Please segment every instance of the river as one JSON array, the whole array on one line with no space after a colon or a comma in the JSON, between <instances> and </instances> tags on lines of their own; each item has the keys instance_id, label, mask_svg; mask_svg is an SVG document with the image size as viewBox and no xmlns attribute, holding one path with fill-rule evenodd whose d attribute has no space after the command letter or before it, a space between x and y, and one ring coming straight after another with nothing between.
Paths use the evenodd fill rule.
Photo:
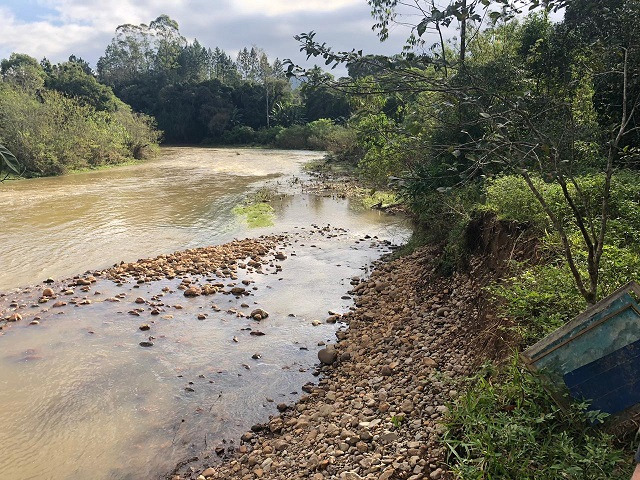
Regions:
<instances>
[{"instance_id":1,"label":"river","mask_svg":"<svg viewBox=\"0 0 640 480\"><path fill-rule=\"evenodd\" d=\"M60 177L12 182L0 186L0 293L0 318L19 311L24 320L0 326L0 435L0 479L138 479L161 478L186 457L211 455L216 447L227 447L255 422L265 421L277 403L296 401L304 383L316 381L313 372L319 345L334 340L336 325L324 323L328 311L345 312L354 304L347 294L352 276L364 276L376 259L409 234L401 219L361 208L357 202L305 194L300 187L306 177L301 165L320 157L318 153L244 149L164 148L159 158L140 164ZM209 297L186 299L177 287L181 279L119 285L102 279L86 289L92 304L74 303L62 295L72 275L179 250L224 243L236 238L285 233L288 258L270 275L242 274L255 286L249 297L218 296L215 311ZM232 211L247 195L267 186L276 193L271 203L275 209L273 225L249 229L244 218ZM256 323L237 314L258 306L271 314L259 327L265 336L249 336ZM38 301L48 277L66 305L56 308ZM150 317L149 309L131 310L137 298L162 300L162 315ZM139 346L148 333L138 328L147 321L155 338L152 349Z\"/></svg>"}]
</instances>

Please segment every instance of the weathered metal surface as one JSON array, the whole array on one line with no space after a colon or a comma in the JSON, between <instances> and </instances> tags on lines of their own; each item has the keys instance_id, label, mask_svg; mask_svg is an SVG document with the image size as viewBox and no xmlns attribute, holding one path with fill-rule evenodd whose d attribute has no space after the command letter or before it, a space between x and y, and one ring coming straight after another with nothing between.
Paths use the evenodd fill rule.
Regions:
<instances>
[{"instance_id":1,"label":"weathered metal surface","mask_svg":"<svg viewBox=\"0 0 640 480\"><path fill-rule=\"evenodd\" d=\"M571 398L589 401L591 410L599 410L624 419L627 414L638 409L640 402L640 307L634 298L640 298L640 285L631 282L592 307L524 352L522 356L529 369L546 377L552 393L559 404L566 406L568 402L567 392Z\"/></svg>"}]
</instances>

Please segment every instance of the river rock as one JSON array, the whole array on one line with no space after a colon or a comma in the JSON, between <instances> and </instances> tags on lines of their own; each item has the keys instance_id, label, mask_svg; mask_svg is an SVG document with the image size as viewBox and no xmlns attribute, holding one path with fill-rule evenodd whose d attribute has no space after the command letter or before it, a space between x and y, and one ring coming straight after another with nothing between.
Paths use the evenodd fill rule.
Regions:
<instances>
[{"instance_id":1,"label":"river rock","mask_svg":"<svg viewBox=\"0 0 640 480\"><path fill-rule=\"evenodd\" d=\"M184 296L187 297L193 297L200 296L201 294L201 290L199 287L193 286L188 288L184 291Z\"/></svg>"},{"instance_id":2,"label":"river rock","mask_svg":"<svg viewBox=\"0 0 640 480\"><path fill-rule=\"evenodd\" d=\"M153 342L149 341L143 341L138 344L142 347L149 347L153 346Z\"/></svg>"},{"instance_id":3,"label":"river rock","mask_svg":"<svg viewBox=\"0 0 640 480\"><path fill-rule=\"evenodd\" d=\"M285 440L279 439L281 440L277 440L273 443L273 447L274 447L276 451L282 451L286 449L287 447L287 443Z\"/></svg>"},{"instance_id":4,"label":"river rock","mask_svg":"<svg viewBox=\"0 0 640 480\"><path fill-rule=\"evenodd\" d=\"M259 321L268 317L269 313L262 309L260 308L256 308L258 309L254 309L250 314L250 317L254 319L255 320Z\"/></svg>"},{"instance_id":5,"label":"river rock","mask_svg":"<svg viewBox=\"0 0 640 480\"><path fill-rule=\"evenodd\" d=\"M14 313L10 315L5 319L9 322L16 322L22 320L22 316L18 313Z\"/></svg>"},{"instance_id":6,"label":"river rock","mask_svg":"<svg viewBox=\"0 0 640 480\"><path fill-rule=\"evenodd\" d=\"M53 297L55 294L54 290L51 288L45 288L42 293L42 296L45 297Z\"/></svg>"},{"instance_id":7,"label":"river rock","mask_svg":"<svg viewBox=\"0 0 640 480\"><path fill-rule=\"evenodd\" d=\"M333 346L328 346L318 351L318 358L322 363L327 365L331 365L336 362L338 356L336 351Z\"/></svg>"},{"instance_id":8,"label":"river rock","mask_svg":"<svg viewBox=\"0 0 640 480\"><path fill-rule=\"evenodd\" d=\"M214 475L215 473L215 469L211 467L208 468L202 472L202 474L204 477L208 477Z\"/></svg>"},{"instance_id":9,"label":"river rock","mask_svg":"<svg viewBox=\"0 0 640 480\"><path fill-rule=\"evenodd\" d=\"M341 479L348 480L362 480L362 478L358 473L353 471L348 471L350 472L343 472L340 477Z\"/></svg>"}]
</instances>

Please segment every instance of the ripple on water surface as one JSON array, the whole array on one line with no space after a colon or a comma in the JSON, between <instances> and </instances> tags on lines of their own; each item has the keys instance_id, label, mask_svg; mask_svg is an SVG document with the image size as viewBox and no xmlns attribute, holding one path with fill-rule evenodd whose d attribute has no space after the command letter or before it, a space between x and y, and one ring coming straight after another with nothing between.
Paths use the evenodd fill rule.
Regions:
<instances>
[{"instance_id":1,"label":"ripple on water surface","mask_svg":"<svg viewBox=\"0 0 640 480\"><path fill-rule=\"evenodd\" d=\"M244 271L242 279L252 280L251 296L238 298L228 295L187 299L177 287L180 279L119 286L101 279L87 293L91 305L73 306L70 295L58 297L70 303L62 308L36 302L41 287L28 294L15 292L0 298L0 319L13 310L11 302L18 299L23 320L0 331L0 443L7 446L0 457L0 479L150 479L171 471L177 462L217 447L224 438L237 438L250 426L275 413L275 403L295 401L303 384L316 379L312 374L319 342L334 340L335 325L311 326L312 320L325 320L328 309L345 312L353 303L344 297L352 276L365 274L387 245L365 234L401 242L409 232L398 219L362 209L348 201L301 194L297 183L273 201L275 226L251 230L231 211L247 193L277 181L283 186L291 175L301 175L300 163L320 156L316 153L249 150L165 149L162 158L145 164L58 178L14 182L0 190L0 203L11 206L0 211L4 239L0 244L0 290L39 282L49 276L59 278L88 270L177 250L227 242L234 238L289 231L282 271L266 265L264 275ZM148 301L158 294L161 314L151 316L148 302L137 317L128 313L141 305L133 303L139 295ZM260 306L271 314L260 323L236 315ZM119 294L125 295L120 302L103 301ZM152 336L152 348L138 346ZM39 326L27 325L36 316L41 316ZM327 232L310 224L332 225ZM142 323L150 324L150 331L138 330ZM251 335L258 328L265 336ZM58 292L64 284L53 284Z\"/></svg>"},{"instance_id":2,"label":"ripple on water surface","mask_svg":"<svg viewBox=\"0 0 640 480\"><path fill-rule=\"evenodd\" d=\"M226 438L238 438L251 424L263 421L275 411L275 403L295 401L303 383L316 380L312 374L319 342L334 340L335 325L310 326L313 320L325 320L330 309L345 313L352 301L343 297L353 276L360 275L388 248L386 243L341 229L300 228L283 241L288 258L283 261L268 260L262 274L239 269L237 282L248 280L250 296L217 295L186 298L177 287L181 279L120 286L101 279L86 294L92 301L91 305L52 307L52 300L35 308L21 308L24 320L9 327L0 338L0 425L0 444L13 446L0 458L0 478L31 479L89 478L98 479L145 479L161 477L183 459L210 452ZM259 322L238 315L259 307L271 313L267 319ZM36 314L41 317L39 326L27 326ZM138 346L152 335L152 348ZM135 304L136 297L145 298L146 304ZM104 301L120 294L120 302ZM138 329L143 323L151 327L147 332ZM6 311L11 295L0 306ZM150 315L151 308L159 309L158 315ZM250 335L258 329L266 335ZM24 298L26 305L38 300ZM229 279L213 279L228 284ZM56 292L64 285L55 285Z\"/></svg>"}]
</instances>

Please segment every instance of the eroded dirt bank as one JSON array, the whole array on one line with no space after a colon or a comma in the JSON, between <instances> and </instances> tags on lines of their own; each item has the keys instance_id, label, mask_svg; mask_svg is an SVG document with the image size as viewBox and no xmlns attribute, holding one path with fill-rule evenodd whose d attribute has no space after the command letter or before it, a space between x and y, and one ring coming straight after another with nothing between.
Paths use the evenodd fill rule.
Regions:
<instances>
[{"instance_id":1,"label":"eroded dirt bank","mask_svg":"<svg viewBox=\"0 0 640 480\"><path fill-rule=\"evenodd\" d=\"M480 260L472 260L470 272L443 279L435 275L436 249L425 247L404 258L380 264L369 279L354 286L357 309L342 317L350 326L336 333L335 353L330 348L321 355L326 364L319 368L320 380L316 385L305 385L306 394L293 406L278 405L282 413L243 435L235 455L205 469L188 469L169 478L175 479L352 479L438 479L447 477L443 450L439 443L440 421L447 410L447 403L458 396L456 381L471 372L475 363L473 345L479 325L482 275L478 275Z\"/></svg>"}]
</instances>

